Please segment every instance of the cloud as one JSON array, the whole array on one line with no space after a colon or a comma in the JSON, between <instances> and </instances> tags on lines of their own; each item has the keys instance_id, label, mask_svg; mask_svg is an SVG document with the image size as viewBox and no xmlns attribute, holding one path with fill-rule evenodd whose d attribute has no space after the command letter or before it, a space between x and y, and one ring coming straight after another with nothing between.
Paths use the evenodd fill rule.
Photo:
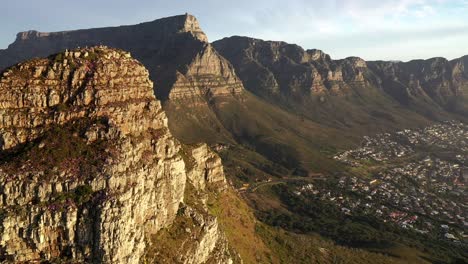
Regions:
<instances>
[{"instance_id":1,"label":"cloud","mask_svg":"<svg viewBox=\"0 0 468 264\"><path fill-rule=\"evenodd\" d=\"M421 23L423 19L437 15L438 11L437 6L443 4L444 0L346 0L314 1L291 0L286 3L286 1L272 1L265 3L265 7L257 9L249 3L242 12L240 16L252 26L258 30L260 35L265 35L266 32L282 32L286 35L291 35L301 33L345 34L349 32L371 31L379 29L397 29L409 26L406 20L412 20L412 23L416 22ZM240 1L239 6L245 5L245 1ZM266 1L259 1L260 5Z\"/></svg>"},{"instance_id":2,"label":"cloud","mask_svg":"<svg viewBox=\"0 0 468 264\"><path fill-rule=\"evenodd\" d=\"M412 54L407 50L426 42L431 42L432 46L443 47L443 42L468 35L468 20L465 14L459 11L461 6L468 7L468 0L373 0L341 0L319 1L290 0L287 4L285 1L269 1L265 8L256 9L252 7L250 12L244 12L243 16L249 17L248 31L251 36L271 40L281 40L302 45L306 48L320 48L330 52L333 57L338 57L353 55L359 55L369 58L376 59L379 54L366 55L364 51L377 50L375 46L380 46L379 51L389 49L380 53L382 58L390 55L396 56L400 59L411 59L404 57ZM428 57L459 53L468 51L459 45L455 47L453 41L446 45L446 51L429 49L422 51ZM238 30L235 35L245 35ZM238 24L237 30L243 27ZM245 4L242 0L240 5ZM421 45L427 47L431 45Z\"/></svg>"}]
</instances>

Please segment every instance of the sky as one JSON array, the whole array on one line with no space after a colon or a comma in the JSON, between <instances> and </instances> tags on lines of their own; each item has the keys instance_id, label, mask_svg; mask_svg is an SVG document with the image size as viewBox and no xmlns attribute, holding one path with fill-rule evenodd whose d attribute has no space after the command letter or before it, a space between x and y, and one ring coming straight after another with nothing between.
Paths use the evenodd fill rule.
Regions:
<instances>
[{"instance_id":1,"label":"sky","mask_svg":"<svg viewBox=\"0 0 468 264\"><path fill-rule=\"evenodd\" d=\"M444 57L451 59L468 54L468 0L278 0L174 0L170 1L152 0L16 0L3 2L0 11L0 49L6 48L16 38L16 33L33 29L44 32L135 24L173 15L183 14L187 12L196 16L203 30L211 41L234 35L246 36L269 40L279 40L297 44L306 49L320 49L337 59L353 56L358 56L367 60L398 60L425 59L433 57Z\"/></svg>"}]
</instances>

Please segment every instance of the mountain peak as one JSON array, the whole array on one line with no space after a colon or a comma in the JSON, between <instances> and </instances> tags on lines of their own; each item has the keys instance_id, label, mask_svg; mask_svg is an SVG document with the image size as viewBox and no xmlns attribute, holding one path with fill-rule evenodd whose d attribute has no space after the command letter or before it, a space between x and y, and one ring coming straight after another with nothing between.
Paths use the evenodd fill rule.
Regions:
<instances>
[{"instance_id":1,"label":"mountain peak","mask_svg":"<svg viewBox=\"0 0 468 264\"><path fill-rule=\"evenodd\" d=\"M206 35L202 30L196 17L190 14L186 13L187 14L183 15L185 17L184 21L183 30L185 32L189 32L199 39L204 42L208 42L208 39Z\"/></svg>"},{"instance_id":2,"label":"mountain peak","mask_svg":"<svg viewBox=\"0 0 468 264\"><path fill-rule=\"evenodd\" d=\"M12 148L17 145L33 140L50 124L55 122L61 125L72 118L99 118L104 116L111 119L116 128L124 135L131 133L137 133L140 129L150 127L155 129L159 128L152 120L160 109L156 102L148 72L142 64L131 57L128 52L103 46L76 49L59 53L44 59L33 59L16 65L3 72L0 78L0 90L2 94L2 104L0 108L2 115L2 120L15 120L15 122L0 124L0 150ZM155 110L147 119L148 126L135 125L134 117L143 115L139 108L143 109L145 105L150 105ZM55 115L62 115L68 117L57 122ZM36 114L26 114L33 108ZM124 110L126 118L119 117ZM14 116L11 109L15 109Z\"/></svg>"},{"instance_id":3,"label":"mountain peak","mask_svg":"<svg viewBox=\"0 0 468 264\"><path fill-rule=\"evenodd\" d=\"M195 230L188 241L184 236L184 263L206 263L209 259L216 263L232 263L228 242L219 228L217 218L210 214L203 201L202 191L221 191L227 187L221 159L204 144L183 148L170 132L165 111L155 97L148 70L127 51L100 45L68 50L43 58L34 58L11 67L0 74L0 179L2 179L0 216L1 242L0 258L10 263L30 263L59 260L63 262L96 263L139 263L160 261L159 248L153 245L165 244L167 240L154 236L161 230L175 226L181 221L192 223L190 229ZM146 256L146 252L158 252L157 257ZM25 211L12 210L17 207L29 208ZM34 229L39 233L21 232ZM184 203L190 194L190 204ZM192 184L197 192L191 190Z\"/></svg>"},{"instance_id":4,"label":"mountain peak","mask_svg":"<svg viewBox=\"0 0 468 264\"><path fill-rule=\"evenodd\" d=\"M168 32L186 33L190 33L194 37L199 40L203 42L208 42L208 38L201 28L198 21L196 17L190 14L186 13L185 14L158 19L148 23L155 23L166 26Z\"/></svg>"},{"instance_id":5,"label":"mountain peak","mask_svg":"<svg viewBox=\"0 0 468 264\"><path fill-rule=\"evenodd\" d=\"M317 49L310 49L306 50L306 52L310 57L311 60L316 61L320 60L327 61L331 61L331 59L330 55L325 53L324 51Z\"/></svg>"}]
</instances>

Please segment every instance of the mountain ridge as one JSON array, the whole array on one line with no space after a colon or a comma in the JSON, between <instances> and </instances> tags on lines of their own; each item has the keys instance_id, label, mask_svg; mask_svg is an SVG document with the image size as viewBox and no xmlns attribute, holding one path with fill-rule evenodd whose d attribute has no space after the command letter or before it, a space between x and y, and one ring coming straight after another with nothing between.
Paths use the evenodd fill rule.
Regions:
<instances>
[{"instance_id":1,"label":"mountain ridge","mask_svg":"<svg viewBox=\"0 0 468 264\"><path fill-rule=\"evenodd\" d=\"M335 61L325 52L314 49L305 50L298 45L237 37L209 43L194 16L186 14L134 25L53 33L28 32L19 34L17 41L6 50L0 50L0 67L28 58L25 62L1 70L0 88L3 92L0 101L0 173L7 182L1 197L0 228L3 232L0 243L0 257L10 261L70 258L89 259L107 263L152 261L186 263L266 262L277 263L295 261L329 263L352 256L355 263L374 263L376 259L384 263L403 262L387 249L382 250L387 256L371 253L371 249L338 249L329 241L310 239L315 235L286 233L308 221L294 222L301 207L287 206L278 194L295 197L287 201L297 201L291 185L332 180L338 175L361 176L365 171L356 170L332 158L338 153L359 145L362 136L426 125L449 119L463 119L463 95L466 88L468 55L453 62L441 59L408 63L388 62L369 62L355 56ZM95 213L98 219L91 225L103 228L90 231L79 215L74 218L75 209ZM83 154L80 169L90 171L92 177L76 178L77 170L69 161L79 156ZM77 224L66 222L68 236L76 238L71 244L55 226L63 225L63 213L68 219L77 219ZM360 222L357 229L352 227L347 231L367 234L368 227L382 224L375 219L369 225ZM405 242L417 261L425 263L426 254ZM97 156L112 160L115 153L125 157L116 165L97 159L91 162ZM116 170L121 174L101 174L99 169ZM275 227L258 222L251 209L259 216ZM32 204L34 211L22 210L24 204ZM84 231L76 236L71 226ZM184 253L179 252L181 244L187 246ZM15 186L26 186L28 193ZM101 192L112 194L103 199ZM42 156L51 157L43 163ZM228 182L238 190L230 189Z\"/></svg>"},{"instance_id":2,"label":"mountain ridge","mask_svg":"<svg viewBox=\"0 0 468 264\"><path fill-rule=\"evenodd\" d=\"M306 50L297 45L279 41L266 41L252 38L235 36L218 40L213 43L216 49L233 64L247 89L262 97L274 97L278 99L291 98L296 105L324 103L326 99L332 100L335 95L342 96L355 94L360 97L371 91L359 91L352 87L357 85L361 88L368 87L385 97L389 96L403 107L416 112L431 119L437 119L437 112L439 107L449 112L457 112L462 115L466 113L467 109L466 100L460 103L460 109L449 104L468 94L466 88L468 81L466 77L465 64L466 56L451 61L441 58L436 58L406 62L366 61L357 57L348 57L344 59L332 60L330 56L320 50ZM307 115L316 110L306 109L300 113ZM314 101L313 97L318 97L318 102ZM391 104L389 100L384 104ZM305 104L300 100L306 100Z\"/></svg>"},{"instance_id":3,"label":"mountain ridge","mask_svg":"<svg viewBox=\"0 0 468 264\"><path fill-rule=\"evenodd\" d=\"M253 60L252 67L245 70L253 76L244 75L241 68L243 51L236 42L233 48L223 52L217 40L213 45L207 42L195 18L189 14L165 18L130 26L73 31L59 34L56 39L48 35L43 37L44 43L28 40L24 41L31 47L6 50L0 56L0 66L5 64L5 52L29 57L47 55L53 51L101 43L128 50L148 68L156 96L161 101L170 120L169 125L175 136L186 143L208 142L209 144L243 142L276 160L280 159L271 150L277 145L285 146L297 141L296 149L308 148L306 156L300 158L309 164L310 153L317 152L310 145L309 140L320 146L331 143L335 149L347 146L364 133L369 134L407 127L425 125L435 120L452 118L451 114L440 110L438 105L422 102L421 106L407 107L387 93L382 92L383 88L376 85L378 78L368 70L368 63L357 57L334 61L323 51L311 49L306 51L297 45L280 42L270 42L276 49L279 60L275 61L272 50L265 49L266 54L257 53L259 61ZM326 138L338 136L344 128L351 138L331 141ZM303 120L294 126L288 125L283 119ZM278 131L290 131L287 141ZM274 74L269 67L275 63L279 66ZM244 40L249 47L249 40L239 37L234 38ZM237 58L229 55L237 50ZM463 70L459 81L464 83ZM266 42L256 39L259 45ZM95 32L104 32L97 36Z\"/></svg>"}]
</instances>

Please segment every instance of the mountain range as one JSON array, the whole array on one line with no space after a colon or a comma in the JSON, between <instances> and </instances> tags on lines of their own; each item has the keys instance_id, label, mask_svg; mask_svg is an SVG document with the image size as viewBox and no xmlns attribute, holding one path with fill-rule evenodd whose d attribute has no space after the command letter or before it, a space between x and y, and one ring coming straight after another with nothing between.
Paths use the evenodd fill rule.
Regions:
<instances>
[{"instance_id":1,"label":"mountain range","mask_svg":"<svg viewBox=\"0 0 468 264\"><path fill-rule=\"evenodd\" d=\"M274 255L285 250L272 247L273 242L262 242L255 230L295 243L311 238L252 224L256 209L271 206L268 195L241 195L228 185L240 190L242 186L272 179L330 175L350 170L331 158L336 153L359 144L362 136L424 126L446 120L468 121L468 56L449 61L443 57L405 62L367 61L356 57L334 60L325 52L282 42L235 36L210 43L195 17L187 14L134 25L47 33L33 31L21 32L8 48L0 51L1 123L2 177L10 179L3 187L2 205L9 213L2 217L0 256L9 261L70 258L109 263L135 263L159 259L147 249L154 247L162 262L198 263L263 262L285 262L284 256ZM79 178L62 166L79 155L54 140L54 133L58 133L63 141L71 141L90 157L79 162L89 164L97 157L103 157L99 164L94 164ZM230 232L234 221L224 214L222 200L242 204L245 223L242 227L252 239L236 244L237 237ZM186 255L177 255L170 246L158 245L158 241L189 244ZM75 203L75 211L50 209L51 205L65 208L69 199ZM346 256L348 249L328 244L337 256ZM57 155L48 165L32 156ZM359 251L353 257L371 260L374 253ZM241 247L253 241L262 246L254 250ZM399 260L379 255L384 264ZM183 233L187 229L197 233L188 238ZM16 211L17 207L25 208L29 204L35 205L29 209ZM48 170L49 166L58 168L62 173ZM55 153L56 148L65 149L65 153ZM32 161L29 167L18 165ZM20 166L22 172L10 171ZM42 183L46 173L50 179ZM87 218L98 219L87 223ZM333 261L325 258L322 263Z\"/></svg>"}]
</instances>

